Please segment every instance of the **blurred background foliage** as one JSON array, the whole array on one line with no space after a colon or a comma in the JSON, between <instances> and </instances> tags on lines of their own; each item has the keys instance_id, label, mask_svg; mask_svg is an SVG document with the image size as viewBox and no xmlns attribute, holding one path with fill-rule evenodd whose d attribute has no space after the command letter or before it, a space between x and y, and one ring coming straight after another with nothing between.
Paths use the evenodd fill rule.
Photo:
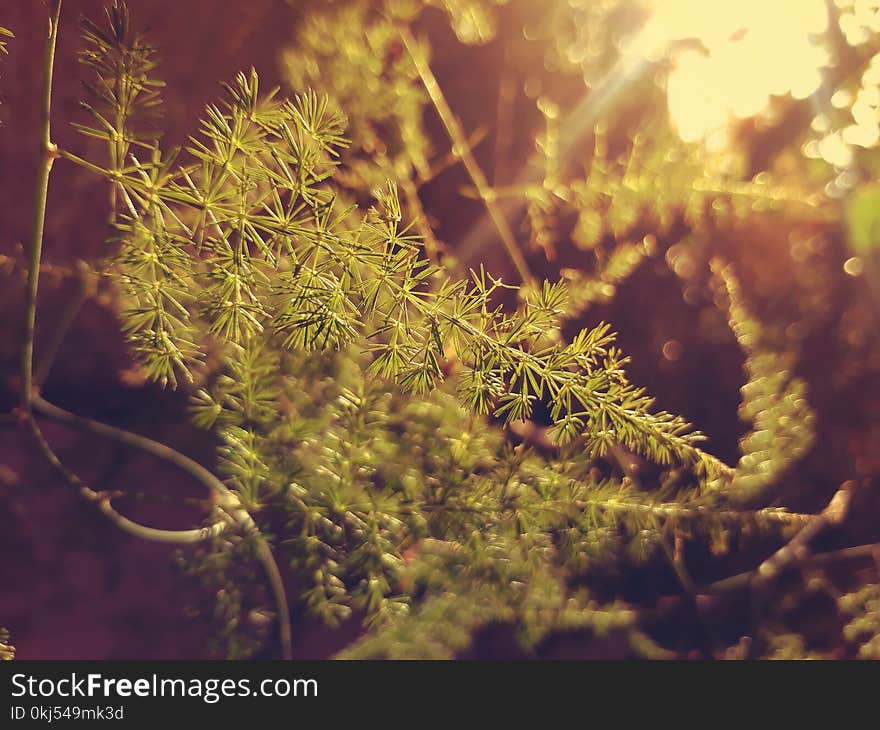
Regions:
<instances>
[{"instance_id":1,"label":"blurred background foliage","mask_svg":"<svg viewBox=\"0 0 880 730\"><path fill-rule=\"evenodd\" d=\"M297 473L338 480L387 485L429 493L452 485L514 529L488 531L442 512L419 532L388 521L347 556L348 585L314 539L332 542L334 517L311 533L281 509L265 516L292 571L300 655L330 655L357 637L363 617L379 615L378 631L345 650L348 656L766 656L779 658L877 656L877 556L865 547L877 542L880 407L878 143L880 139L880 4L866 0L815 0L710 4L680 0L488 0L279 2L129 4L159 49L157 74L164 79L163 145L183 145L222 81L253 64L266 90L277 82L286 97L313 87L347 118L348 145L333 180L341 199L367 207L388 178L399 184L403 220L414 221L428 258L461 273L483 264L507 283L563 278L571 285L561 312L564 338L606 320L618 331L629 378L709 437L702 448L737 468L715 520L700 512L723 486L685 469L657 467L621 447L596 460L569 448L558 458L541 412L506 434L464 414L451 391L412 401L393 388L369 389L355 354L318 364L292 354L281 371L299 375L268 400L298 416L292 432L262 418L253 449L273 470L254 499L301 498L314 486L285 491ZM129 564L138 549L82 515L92 537L52 530L80 507L57 501L45 471L12 431L2 450L1 497L18 518L3 547L23 559L10 569L0 620L11 627L21 657L191 655L210 637L219 653L240 656L271 654L271 604L237 556L251 548L234 534L181 557L184 578L169 577L162 551L147 552L146 565L162 590L144 590ZM75 300L82 308L44 386L47 397L88 415L127 424L211 462L215 441L187 424L190 393L169 393L149 383L118 333L119 290L103 278L85 286L75 262L104 260L110 204L104 183L59 162L52 184L38 346ZM44 6L13 1L0 21L14 31L0 81L0 176L5 198L0 255L9 282L2 294L0 365L14 373L22 286L20 245L28 236L36 80ZM857 484L847 518L818 537L814 557L773 584L775 600L755 599L758 587L718 588L773 555L801 524L780 515L820 513L847 479ZM73 463L103 482L129 477L132 492L156 493L155 468L101 445L78 457L83 443L61 433ZM56 102L57 118L84 121L77 82L90 77L73 59L81 41L72 12L61 30ZM135 513L185 522L199 512L179 499L187 488L168 478L165 503L131 500ZM565 509L535 521L535 505L573 478L584 487L565 496ZM94 160L101 145L56 122L58 142ZM241 361L259 378L278 370L252 353ZM241 452L226 438L226 474L241 473ZM199 633L180 623L179 603L191 604ZM207 389L196 407L203 416L218 400ZM397 594L413 597L409 618L402 619ZM33 565L66 564L67 579ZM83 643L64 644L71 627L81 627ZM98 19L101 2L76 8Z\"/></svg>"}]
</instances>

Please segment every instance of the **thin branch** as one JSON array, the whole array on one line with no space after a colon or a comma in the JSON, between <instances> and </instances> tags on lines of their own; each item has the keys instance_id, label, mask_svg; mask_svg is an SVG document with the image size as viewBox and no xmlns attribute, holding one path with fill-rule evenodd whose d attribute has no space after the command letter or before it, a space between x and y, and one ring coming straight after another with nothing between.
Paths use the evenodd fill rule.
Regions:
<instances>
[{"instance_id":1,"label":"thin branch","mask_svg":"<svg viewBox=\"0 0 880 730\"><path fill-rule=\"evenodd\" d=\"M532 444L541 449L553 452L559 447L551 440L549 427L537 424L533 421L528 421L513 421L506 427L526 442ZM714 455L695 446L693 447L694 454L706 467L727 481L731 481L736 474L736 470Z\"/></svg>"},{"instance_id":2,"label":"thin branch","mask_svg":"<svg viewBox=\"0 0 880 730\"><path fill-rule=\"evenodd\" d=\"M111 439L138 449L169 463L193 477L214 493L221 508L243 510L238 499L219 478L200 464L172 448L144 436L71 413L47 401L39 395L33 397L33 407L35 411L52 419L70 426L78 430Z\"/></svg>"},{"instance_id":3,"label":"thin branch","mask_svg":"<svg viewBox=\"0 0 880 730\"><path fill-rule=\"evenodd\" d=\"M70 278L80 278L80 272L76 269L70 266L63 264L44 261L41 261L39 275L50 278L57 282ZM23 250L12 256L0 254L0 271L11 273L20 274L25 281L27 281L28 272L27 267L27 262L22 258Z\"/></svg>"},{"instance_id":4,"label":"thin branch","mask_svg":"<svg viewBox=\"0 0 880 730\"><path fill-rule=\"evenodd\" d=\"M822 532L843 522L847 515L855 486L855 482L847 481L840 487L824 510L816 516L785 545L763 562L757 569L752 580L752 587L761 588L775 578L786 568L807 559L810 555L809 544Z\"/></svg>"},{"instance_id":5,"label":"thin branch","mask_svg":"<svg viewBox=\"0 0 880 730\"><path fill-rule=\"evenodd\" d=\"M802 564L815 565L827 565L838 561L849 560L867 559L880 555L880 543L871 543L825 552L813 553L804 558ZM746 571L715 582L699 590L701 594L715 595L747 587L751 582L758 568Z\"/></svg>"},{"instance_id":6,"label":"thin branch","mask_svg":"<svg viewBox=\"0 0 880 730\"><path fill-rule=\"evenodd\" d=\"M123 516L112 507L109 495L105 492L96 491L87 486L80 478L63 464L46 440L41 430L32 415L27 415L25 421L41 453L46 460L65 481L79 493L82 498L97 505L100 511L117 527L134 536L150 541L171 544L192 544L214 537L222 533L227 526L226 522L218 522L206 528L187 530L167 530L154 528L142 525Z\"/></svg>"},{"instance_id":7,"label":"thin branch","mask_svg":"<svg viewBox=\"0 0 880 730\"><path fill-rule=\"evenodd\" d=\"M706 659L711 658L713 645L717 643L717 636L708 617L703 614L698 597L697 589L684 560L682 539L676 530L674 548L668 544L668 536L660 533L660 545L675 573L677 579L682 587L686 599L691 605L694 614L703 626L705 630L705 638L708 642L702 647Z\"/></svg>"},{"instance_id":8,"label":"thin branch","mask_svg":"<svg viewBox=\"0 0 880 730\"><path fill-rule=\"evenodd\" d=\"M416 183L419 188L435 180L439 175L457 164L461 160L454 149L452 148L441 157L431 162L428 170L423 174L419 174L416 179ZM485 128L479 127L472 132L466 139L468 149L474 149L487 135Z\"/></svg>"},{"instance_id":9,"label":"thin branch","mask_svg":"<svg viewBox=\"0 0 880 730\"><path fill-rule=\"evenodd\" d=\"M214 507L215 503L213 499L201 497L184 497L176 495L160 494L156 494L138 491L137 492L117 490L101 490L112 499L120 498L132 500L149 501L156 503L163 503L178 506L185 505L204 508Z\"/></svg>"},{"instance_id":10,"label":"thin branch","mask_svg":"<svg viewBox=\"0 0 880 730\"><path fill-rule=\"evenodd\" d=\"M814 562L825 563L840 559L849 559L869 556L877 549L879 545L867 545L812 555L806 546L824 530L843 521L847 514L852 497L854 483L849 481L843 484L823 511L815 516L788 542L754 569L715 582L700 590L700 593L716 594L747 587L761 587L774 578L785 568L795 563Z\"/></svg>"},{"instance_id":11,"label":"thin branch","mask_svg":"<svg viewBox=\"0 0 880 730\"><path fill-rule=\"evenodd\" d=\"M105 178L112 177L105 169L88 161L83 158L78 156L64 148L58 148L57 151L58 156L63 158L98 175Z\"/></svg>"},{"instance_id":12,"label":"thin branch","mask_svg":"<svg viewBox=\"0 0 880 730\"><path fill-rule=\"evenodd\" d=\"M37 299L50 172L58 153L57 148L51 140L51 101L55 51L62 0L55 0L49 21L49 28L44 58L40 116L40 163L37 175L32 236L28 252L28 274L25 304L25 329L21 353L21 412L42 454L53 468L85 499L96 504L105 517L122 530L147 540L177 544L198 542L221 533L225 527L224 522L196 530L162 530L141 525L123 516L113 508L107 495L89 488L79 477L64 466L46 440L32 415L32 410L35 400L39 400L34 387L33 352ZM37 380L42 379L48 371L55 352L78 309L79 305L69 308L56 337L51 341L48 353L38 372Z\"/></svg>"},{"instance_id":13,"label":"thin branch","mask_svg":"<svg viewBox=\"0 0 880 730\"><path fill-rule=\"evenodd\" d=\"M650 504L610 498L606 499L584 500L577 503L583 508L596 508L619 512L640 513L662 518L695 519L703 518L722 523L738 524L751 521L765 521L785 525L807 525L818 515L789 512L778 508L767 508L755 510L721 509L704 506L684 506L673 502Z\"/></svg>"},{"instance_id":14,"label":"thin branch","mask_svg":"<svg viewBox=\"0 0 880 730\"><path fill-rule=\"evenodd\" d=\"M24 322L24 335L21 352L21 407L25 414L30 414L33 394L33 352L37 296L50 172L58 151L51 139L51 109L52 83L57 35L62 0L55 0L50 19L43 66L43 80L41 89L39 166L37 174L32 235L28 252L28 278L26 292Z\"/></svg>"},{"instance_id":15,"label":"thin branch","mask_svg":"<svg viewBox=\"0 0 880 730\"><path fill-rule=\"evenodd\" d=\"M877 558L880 554L880 543L866 544L818 553L811 553L805 546L826 529L840 523L846 516L851 500L853 482L845 482L822 513L810 516L812 520L785 545L755 568L721 579L695 589L698 605L710 598L756 587L761 588L784 568L793 564L810 565L828 565L839 561ZM682 602L689 599L689 595L664 596L658 601L656 609L641 612L644 617L654 620L660 619Z\"/></svg>"},{"instance_id":16,"label":"thin branch","mask_svg":"<svg viewBox=\"0 0 880 730\"><path fill-rule=\"evenodd\" d=\"M802 564L812 566L828 565L842 561L877 558L880 554L880 543L870 543L826 552L812 553L804 559ZM696 588L696 596L699 604L704 605L707 600L749 588L759 568L754 568ZM640 616L649 622L662 620L690 597L684 594L663 597L658 600L654 609L639 611Z\"/></svg>"},{"instance_id":17,"label":"thin branch","mask_svg":"<svg viewBox=\"0 0 880 730\"><path fill-rule=\"evenodd\" d=\"M450 107L428 63L411 32L404 24L398 28L401 39L411 58L424 87L436 110L457 153L476 188L491 218L508 253L524 284L531 284L533 280L532 275L510 227L497 205L491 188L485 174L474 157L461 124Z\"/></svg>"},{"instance_id":18,"label":"thin branch","mask_svg":"<svg viewBox=\"0 0 880 730\"><path fill-rule=\"evenodd\" d=\"M258 526L237 497L217 476L197 462L169 447L144 436L76 415L54 405L37 395L33 400L33 407L39 413L84 432L90 433L126 444L167 462L198 480L212 492L219 507L247 533L257 538L257 556L263 566L278 611L279 631L283 659L292 659L292 646L289 609L282 578L270 546L261 533ZM70 483L69 473L46 444L43 450L48 459L50 453L65 477ZM30 419L36 432L39 441L42 437L36 424ZM220 533L226 523L219 523L222 527L212 526ZM105 496L104 501L109 503Z\"/></svg>"}]
</instances>

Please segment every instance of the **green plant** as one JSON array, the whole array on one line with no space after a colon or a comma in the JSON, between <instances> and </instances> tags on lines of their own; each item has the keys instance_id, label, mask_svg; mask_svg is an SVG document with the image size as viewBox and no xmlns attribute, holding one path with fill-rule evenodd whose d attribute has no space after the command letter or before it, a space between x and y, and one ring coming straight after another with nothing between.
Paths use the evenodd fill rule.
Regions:
<instances>
[{"instance_id":1,"label":"green plant","mask_svg":"<svg viewBox=\"0 0 880 730\"><path fill-rule=\"evenodd\" d=\"M755 533L788 537L821 517L777 507L770 489L812 445L814 420L804 379L790 375L793 354L770 339L746 306L733 267L714 259L712 269L727 294L727 314L747 362L741 414L751 425L734 468L699 448L702 437L686 420L662 410L625 374L626 359L608 325L590 326L564 337L564 325L594 303L607 300L680 218L699 234L753 213L756 201L770 208L793 206L821 218L820 206L778 186L711 177L687 154L671 159L634 138L619 159L608 156L600 126L586 176L562 169L554 105L542 99L541 182L490 187L411 27L419 4L389 2L382 13L356 2L311 15L285 62L300 92L288 101L261 89L257 71L243 72L227 85L183 151L161 146L155 120L161 88L151 47L134 31L125 5L113 2L105 25L85 22L82 61L95 72L85 105L93 120L76 128L107 143L104 159L87 159L50 141L53 56L62 2L54 0L46 52L41 124L42 155L28 268L19 416L59 474L119 527L143 538L184 545L186 567L217 600L213 610L227 655L249 656L267 635L248 636L248 626L271 614L278 623L281 657L293 656L289 613L306 612L331 625L354 618L367 632L343 657L452 657L468 648L479 630L498 622L512 627L524 651L536 651L553 633L581 631L622 636L635 656L673 656L652 638L640 610L593 587L604 576L659 559L681 583L680 599L695 603L699 592L682 554L687 540L710 544L717 553ZM114 233L102 270L118 290L120 323L147 378L185 393L196 426L212 431L220 444L215 472L155 441L69 413L41 398L33 365L34 324L48 179L54 160L71 162L107 180ZM61 463L40 429L36 416L44 416L163 458L203 484L211 494L209 517L200 529L159 530L132 522L114 509L110 492L93 490ZM478 266L466 273L436 255L441 247L422 216L418 187L432 175L421 113L432 105L522 282L512 286ZM552 260L557 240L569 235L577 249L596 256L597 269L562 271L568 281L537 283L498 202L508 196L526 200L532 244ZM445 3L461 38L469 42L485 38L494 3ZM363 27L348 48L358 63L327 67L338 25ZM376 94L360 83L360 73L388 75ZM298 594L287 597L281 572L294 573ZM632 465L641 458L654 465L650 483ZM742 582L736 577L704 589L721 593ZM330 89L308 91L320 69ZM253 562L262 564L268 591L254 579ZM538 434L517 444L516 428ZM350 144L343 110L353 115Z\"/></svg>"},{"instance_id":2,"label":"green plant","mask_svg":"<svg viewBox=\"0 0 880 730\"><path fill-rule=\"evenodd\" d=\"M10 642L9 632L4 628L0 628L0 660L13 660L15 653L15 649Z\"/></svg>"},{"instance_id":3,"label":"green plant","mask_svg":"<svg viewBox=\"0 0 880 730\"><path fill-rule=\"evenodd\" d=\"M844 633L847 639L858 644L858 653L861 658L870 659L877 659L880 655L880 603L878 599L880 592L877 584L867 584L854 593L843 595L840 600L840 606L843 612L851 618L844 628Z\"/></svg>"}]
</instances>

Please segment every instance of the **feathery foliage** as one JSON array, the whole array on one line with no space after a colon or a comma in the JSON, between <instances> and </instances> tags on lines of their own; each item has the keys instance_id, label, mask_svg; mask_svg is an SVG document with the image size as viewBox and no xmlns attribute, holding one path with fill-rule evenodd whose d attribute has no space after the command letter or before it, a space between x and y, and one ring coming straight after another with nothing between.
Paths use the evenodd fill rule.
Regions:
<instances>
[{"instance_id":1,"label":"feathery foliage","mask_svg":"<svg viewBox=\"0 0 880 730\"><path fill-rule=\"evenodd\" d=\"M11 645L9 633L7 629L0 627L0 661L14 659L15 653L15 647Z\"/></svg>"},{"instance_id":2,"label":"feathery foliage","mask_svg":"<svg viewBox=\"0 0 880 730\"><path fill-rule=\"evenodd\" d=\"M274 337L284 350L340 350L362 333L373 356L368 372L398 382L405 391L424 395L442 379L447 349L463 367L461 400L478 414L493 413L507 422L530 418L535 401L547 403L560 444L585 435L592 455L602 455L615 440L666 465L677 459L711 466L693 446L700 436L687 433L687 423L666 413L650 413L652 400L625 380L624 359L606 325L582 332L565 346L555 336L567 297L565 285L547 283L515 313L505 313L492 299L505 284L481 270L467 281L448 276L421 257L415 240L402 220L394 184L377 194L377 204L356 222L335 207L335 196L326 185L343 144L342 118L329 110L326 101L309 92L288 103L276 101L273 93L261 98L257 74L239 74L221 106L209 106L200 137L194 137L188 151L198 162L177 167L173 156L153 147L149 161L132 156L129 167L103 171L121 189L119 274L132 302L122 317L151 378L175 385L179 373L191 379L191 369L204 357L207 335L222 345L245 347L256 336Z\"/></svg>"},{"instance_id":3,"label":"feathery foliage","mask_svg":"<svg viewBox=\"0 0 880 730\"><path fill-rule=\"evenodd\" d=\"M399 585L405 547L424 536L466 541L469 533L503 523L502 533L484 539L508 539L552 514L542 502L562 499L562 513L579 509L575 497L595 487L569 488L569 480L543 477L523 490L520 505L496 475L510 471L497 434L487 443L477 419L490 416L504 424L530 419L537 404L548 412L557 444L579 443L585 464L618 444L663 464L691 467L700 478L720 478L727 469L695 447L700 437L681 418L652 410L652 398L626 380L625 360L606 324L582 332L565 344L558 334L568 295L564 284L545 284L510 312L495 301L506 285L481 269L461 280L425 260L402 215L394 183L376 192L376 203L362 216L338 207L330 182L343 146L343 118L311 91L285 102L261 93L254 71L225 86L225 100L208 108L200 132L185 150L193 161L185 163L153 142L142 160L133 149L122 168L111 151L110 167L89 162L120 190L116 229L121 246L113 269L128 298L121 318L149 377L166 384L206 377L212 381L195 395L192 412L198 425L215 429L221 439L220 467L244 506L255 513L270 508L285 519L281 544L308 580L300 598L313 613L334 622L356 610L381 625L406 611L408 597ZM242 595L230 585L219 609L226 626L235 625ZM121 72L109 62L89 57L104 90ZM206 561L231 565L228 538L220 537ZM202 363L216 349L226 365L212 376ZM155 89L144 68L136 72L141 86ZM422 446L411 442L419 427L426 430ZM452 357L455 371L448 388L444 385ZM128 31L112 36L125 48Z\"/></svg>"},{"instance_id":4,"label":"feathery foliage","mask_svg":"<svg viewBox=\"0 0 880 730\"><path fill-rule=\"evenodd\" d=\"M713 263L713 272L722 279L729 298L730 324L746 357L747 382L742 389L740 416L744 421L753 423L753 427L740 441L741 456L728 492L740 499L753 498L778 480L782 469L808 451L814 442L813 428L815 417L806 400L806 385L802 379L790 374L792 356L775 352L766 345L761 345L762 326L748 314L742 299L738 284L730 268L717 261Z\"/></svg>"},{"instance_id":5,"label":"feathery foliage","mask_svg":"<svg viewBox=\"0 0 880 730\"><path fill-rule=\"evenodd\" d=\"M681 557L685 542L706 543L717 556L758 533L790 533L811 519L773 506L772 486L812 447L814 422L804 380L792 375L794 355L781 350L748 309L731 265L711 266L727 292L729 322L746 357L740 416L753 427L740 441L740 462L732 469L698 447L704 437L683 418L656 408L654 399L626 375L627 360L606 323L563 336L566 322L615 295L617 286L682 227L697 239L767 210L798 210L806 219L825 215L820 199L776 184L764 176L745 181L706 169L698 149L675 141L663 126L610 142L602 122L592 132L592 153L579 157L562 148L562 111L544 95L537 102L544 126L536 158L543 180L485 189L455 133L449 160L436 159L424 128L423 112L443 98L427 77L404 30L417 21L422 3L334 3L308 12L283 65L298 94L289 100L263 88L253 68L226 85L183 150L165 149L154 124L162 103L153 50L134 29L124 3L111 4L105 27L85 21L82 62L95 73L84 106L95 122L75 128L107 143L106 159L88 161L64 149L61 156L107 179L112 194L111 277L122 293L120 320L147 379L186 391L194 424L218 437L218 473L295 578L294 608L332 626L353 620L368 629L341 657L450 658L471 650L479 633L504 623L526 653L537 653L554 633L586 632L623 641L632 656L670 657L646 632L635 607L604 594L601 587L642 565L662 566L692 600L695 588ZM531 252L553 262L564 245L576 249L579 265L561 269L561 281L514 287L477 265L465 275L436 262L417 189L447 163L465 160L479 197L487 206L506 197L524 202ZM230 525L188 552L182 562L212 604L196 608L217 623L217 644L230 657L252 657L269 636L273 599L248 568L263 543L257 534ZM481 43L492 36L496 0L437 0L462 43ZM855 617L846 631L871 651L875 596L860 593L840 605ZM561 33L553 57L587 71L612 64L617 50L599 42L591 59L572 59ZM770 643L769 653L783 658L805 650L800 636L780 632ZM577 13L612 13L613 3L569 3ZM209 519L228 520L217 504Z\"/></svg>"},{"instance_id":6,"label":"feathery foliage","mask_svg":"<svg viewBox=\"0 0 880 730\"><path fill-rule=\"evenodd\" d=\"M295 35L292 46L283 52L282 63L291 87L297 89L312 88L330 98L334 108L344 110L351 121L346 132L355 142L343 153L345 165L333 179L353 197L381 187L388 178L399 180L428 175L429 144L421 117L428 98L419 85L417 73L402 50L393 18L371 8L371 3L358 2L328 5L307 13ZM361 29L340 40L339 27Z\"/></svg>"},{"instance_id":7,"label":"feathery foliage","mask_svg":"<svg viewBox=\"0 0 880 730\"><path fill-rule=\"evenodd\" d=\"M14 34L9 30L0 26L0 38L14 38ZM5 40L0 40L0 53L4 54L8 54L8 42Z\"/></svg>"},{"instance_id":8,"label":"feathery foliage","mask_svg":"<svg viewBox=\"0 0 880 730\"><path fill-rule=\"evenodd\" d=\"M748 182L739 178L739 169L707 170L703 149L680 142L667 120L647 119L626 144L608 138L608 119L595 122L593 151L587 155L571 146L571 117L547 95L540 95L536 105L546 128L537 136L535 164L544 179L464 192L488 203L506 199L525 200L529 226L529 248L541 250L549 261L557 259L557 247L569 240L580 253L578 266L563 267L559 273L571 284L566 315L577 318L592 304L611 300L618 285L659 249L656 243L682 223L696 235L709 237L713 230L747 220L751 215L782 211L819 220L827 217L818 195L776 182L765 173ZM401 28L410 28L420 19L414 4L390 2L379 5L353 0L308 12L299 33L284 54L284 67L291 89L310 87L327 94L334 108L345 109L351 118L351 149L342 155L344 166L335 179L355 198L381 185L386 177L397 180L405 194L404 204L430 253L441 247L419 199L419 189L447 166L466 159L473 144L485 135L478 129L470 140L460 140L450 134L451 151L436 153L425 131L424 120L436 93L418 73L418 56L427 58L429 50L422 41L408 51ZM620 60L620 49L598 30L605 23L642 17L648 12L644 3L559 3L527 29L529 38L548 38L545 63L568 73L575 67L589 84ZM491 39L495 1L447 4L456 29L462 19L486 30L477 34L457 34L466 43ZM467 6L466 13L452 12L460 5ZM340 35L340 26L354 30Z\"/></svg>"},{"instance_id":9,"label":"feathery foliage","mask_svg":"<svg viewBox=\"0 0 880 730\"><path fill-rule=\"evenodd\" d=\"M880 585L875 583L864 585L856 591L843 595L839 600L840 610L850 619L844 628L844 635L847 640L858 645L858 657L865 659L880 659Z\"/></svg>"},{"instance_id":10,"label":"feathery foliage","mask_svg":"<svg viewBox=\"0 0 880 730\"><path fill-rule=\"evenodd\" d=\"M362 215L336 201L334 181L346 141L343 118L325 98L308 91L287 102L260 91L257 73L239 74L219 104L210 106L184 157L130 132L139 99L147 111L159 104L150 50L131 34L125 12L113 7L109 35L87 25L92 51L83 58L98 74L97 101L119 108L106 132L111 164L87 162L118 188L116 276L127 296L122 320L149 377L174 386L182 379L203 381L191 408L197 425L215 430L221 440L219 467L246 509L269 520L281 551L301 576L300 602L310 613L333 624L359 614L379 632L351 655L450 655L465 648L478 627L501 620L514 624L524 647L534 647L551 629L621 629L640 650L654 651L624 606L597 604L578 584L596 565L649 558L684 525L697 523L716 538L731 522L776 525L779 514L719 512L716 490L701 498L705 485L724 486L730 469L697 448L699 437L682 418L653 410L653 399L626 379L624 357L604 323L564 341L559 330L571 307L566 283L547 283L525 294L514 312L501 304L506 284L480 268L464 280L427 261L404 215L393 182L374 191L375 204ZM668 226L674 208L704 209L711 194L737 195L688 185L684 197L668 199L668 167L656 172L634 152L617 173L598 147L589 178L566 189L581 211L577 239L587 249L607 232L627 236L645 208L656 227ZM262 615L258 603L248 605L233 536L222 535L191 559L197 576L220 587L216 615L231 656L253 650L239 635L245 615ZM593 477L594 463L621 448L693 477L690 484L673 481L652 495L624 482ZM559 461L509 448L501 431L486 427L485 418L505 425L537 418L537 408L549 420L549 438L562 449ZM377 179L368 170L383 121L369 110L361 86L340 84L371 128L355 126L364 156L343 181L357 191ZM386 60L394 26L385 17L365 18L363 59ZM627 274L636 250L614 254L605 271L613 282ZM401 124L397 145L407 155L418 154L417 129ZM408 66L392 64L413 103L424 104ZM744 480L792 457L782 449L766 454ZM776 417L755 398L756 433ZM748 374L758 380L777 363L757 357ZM412 120L414 111L384 103L385 108ZM223 365L210 371L205 363L215 351ZM755 461L756 436L742 442ZM364 14L366 8L354 4L338 12ZM765 399L774 397L776 380L766 383ZM799 391L782 399L800 408ZM312 27L304 38L330 39ZM404 165L416 170L423 162L408 156ZM740 335L745 349L758 345Z\"/></svg>"},{"instance_id":11,"label":"feathery foliage","mask_svg":"<svg viewBox=\"0 0 880 730\"><path fill-rule=\"evenodd\" d=\"M1 26L0 27L0 56L7 55L8 53L8 42L6 39L14 38L14 34L9 30Z\"/></svg>"}]
</instances>

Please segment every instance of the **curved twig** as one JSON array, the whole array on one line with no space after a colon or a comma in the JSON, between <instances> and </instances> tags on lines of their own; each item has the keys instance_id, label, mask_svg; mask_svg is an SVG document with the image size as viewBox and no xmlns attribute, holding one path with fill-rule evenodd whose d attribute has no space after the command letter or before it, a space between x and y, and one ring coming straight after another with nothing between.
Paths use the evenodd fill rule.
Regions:
<instances>
[{"instance_id":1,"label":"curved twig","mask_svg":"<svg viewBox=\"0 0 880 730\"><path fill-rule=\"evenodd\" d=\"M67 483L78 491L81 497L96 504L101 512L117 527L134 536L150 541L171 544L190 544L199 542L221 534L228 524L219 522L205 528L186 530L169 530L153 528L136 522L119 513L111 504L109 494L94 490L88 486L73 472L62 463L45 438L34 418L28 416L25 420L44 458Z\"/></svg>"},{"instance_id":2,"label":"curved twig","mask_svg":"<svg viewBox=\"0 0 880 730\"><path fill-rule=\"evenodd\" d=\"M282 655L286 660L292 658L292 646L289 608L281 574L270 547L256 523L235 494L215 475L196 461L165 445L141 435L71 413L35 395L32 400L34 411L79 430L111 439L133 447L167 462L196 479L210 490L217 505L245 532L257 538L257 556L263 566L276 607ZM28 421L43 453L64 478L90 501L97 501L102 511L118 526L139 537L166 542L186 543L197 542L220 534L229 524L221 521L201 530L175 531L158 530L137 524L113 510L106 493L98 493L84 485L82 481L62 464L42 435L36 422L32 418Z\"/></svg>"}]
</instances>

